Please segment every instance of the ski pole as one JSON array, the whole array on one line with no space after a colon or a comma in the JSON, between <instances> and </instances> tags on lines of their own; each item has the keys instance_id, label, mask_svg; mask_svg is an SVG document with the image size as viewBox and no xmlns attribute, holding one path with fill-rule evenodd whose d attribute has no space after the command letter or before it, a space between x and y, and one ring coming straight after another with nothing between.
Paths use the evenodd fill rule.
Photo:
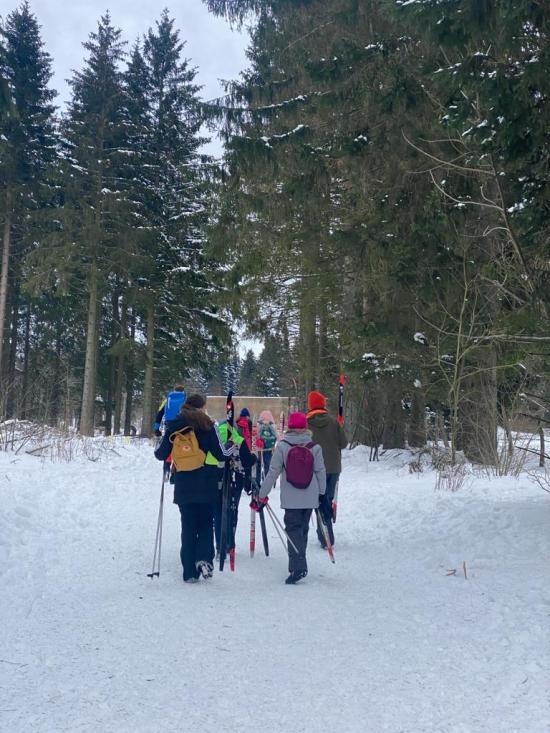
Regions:
<instances>
[{"instance_id":1,"label":"ski pole","mask_svg":"<svg viewBox=\"0 0 550 733\"><path fill-rule=\"evenodd\" d=\"M265 515L262 509L259 513L261 530L264 549L265 556L269 558L269 545L268 540L265 519Z\"/></svg>"},{"instance_id":2,"label":"ski pole","mask_svg":"<svg viewBox=\"0 0 550 733\"><path fill-rule=\"evenodd\" d=\"M224 466L222 489L222 508L221 519L220 542L219 571L222 572L224 568L226 554L228 550L228 544L229 524L230 520L229 513L229 506L231 486L231 468L227 460ZM228 431L228 438L231 438L234 421L234 414L233 391L229 390L226 403L226 416Z\"/></svg>"},{"instance_id":3,"label":"ski pole","mask_svg":"<svg viewBox=\"0 0 550 733\"><path fill-rule=\"evenodd\" d=\"M249 545L250 551L250 557L253 558L255 553L255 534L256 512L254 509L251 509L250 528L250 541Z\"/></svg>"},{"instance_id":4,"label":"ski pole","mask_svg":"<svg viewBox=\"0 0 550 733\"><path fill-rule=\"evenodd\" d=\"M285 543L280 531L271 514L269 513L268 515L273 523L274 527L275 528L284 548L286 553L288 554L288 547Z\"/></svg>"},{"instance_id":5,"label":"ski pole","mask_svg":"<svg viewBox=\"0 0 550 733\"><path fill-rule=\"evenodd\" d=\"M164 489L165 479L164 464L163 467L163 472L159 508L155 541L154 553L151 573L146 575L152 579L154 577L160 577L160 566L161 554L162 536L163 514ZM158 564L157 561L157 550L158 552ZM155 571L155 566L158 569Z\"/></svg>"},{"instance_id":6,"label":"ski pole","mask_svg":"<svg viewBox=\"0 0 550 733\"><path fill-rule=\"evenodd\" d=\"M322 533L324 538L327 550L329 557L332 563L335 563L334 551L331 543L329 533L326 525L319 510L320 509L315 509L316 514L318 523L321 528Z\"/></svg>"},{"instance_id":7,"label":"ski pole","mask_svg":"<svg viewBox=\"0 0 550 733\"><path fill-rule=\"evenodd\" d=\"M285 543L279 530L279 526L286 537L289 543L297 554L299 554L297 549L295 545L289 536L284 527L277 516L272 508L267 503L266 505L270 517L284 545L288 553L288 549Z\"/></svg>"},{"instance_id":8,"label":"ski pole","mask_svg":"<svg viewBox=\"0 0 550 733\"><path fill-rule=\"evenodd\" d=\"M231 501L229 515L230 526L229 537L230 539L229 546L230 571L235 572L236 554L236 539L235 535L237 510L235 494L235 488L232 483L231 488Z\"/></svg>"}]
</instances>

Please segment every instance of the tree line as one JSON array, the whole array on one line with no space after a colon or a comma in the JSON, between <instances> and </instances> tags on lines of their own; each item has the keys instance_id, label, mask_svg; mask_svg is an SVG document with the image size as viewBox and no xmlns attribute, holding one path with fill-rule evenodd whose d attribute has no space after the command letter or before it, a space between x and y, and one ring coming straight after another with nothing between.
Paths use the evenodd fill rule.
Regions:
<instances>
[{"instance_id":1,"label":"tree line","mask_svg":"<svg viewBox=\"0 0 550 733\"><path fill-rule=\"evenodd\" d=\"M205 259L205 225L211 215L213 182L217 174L212 160L199 151L204 142L196 71L184 56L184 44L167 10L147 33L129 48L107 12L83 44L85 59L70 80L71 97L66 110L55 109L55 93L50 87L52 60L41 40L39 23L27 1L6 16L0 27L1 110L0 127L0 216L2 220L2 256L0 282L0 382L2 386L1 414L70 425L77 421L82 434L91 435L99 422L107 432L130 432L133 412L138 403L143 412L142 434L148 435L157 407L157 394L169 381L182 379L192 366L206 365L228 338L227 319L219 312L216 291L223 286L216 263Z\"/></svg>"},{"instance_id":2,"label":"tree line","mask_svg":"<svg viewBox=\"0 0 550 733\"><path fill-rule=\"evenodd\" d=\"M548 235L550 11L543 2L479 0L203 0L211 11L237 24L250 24L249 66L218 101L201 102L193 68L182 56L183 45L167 11L141 41L128 49L106 15L85 44L87 59L71 81L72 99L64 114L55 110L49 82L51 59L42 47L37 22L26 3L7 17L1 32L0 214L4 223L0 296L1 377L6 388L4 413L35 417L38 404L45 419L57 421L78 413L82 433L93 431L93 414L100 415L107 431L121 429L121 414L132 415L132 403L143 407L143 433L148 433L155 394L177 378L215 392L237 383L239 390L288 395L301 408L310 389L319 389L335 399L339 372L347 374L346 415L354 439L385 447L420 446L438 435L477 462L498 461L497 426L510 432L520 415L544 425L548 376L549 276ZM235 318L266 344L263 356L239 358L229 324ZM219 166L199 152L204 122L222 134L226 152Z\"/></svg>"},{"instance_id":3,"label":"tree line","mask_svg":"<svg viewBox=\"0 0 550 733\"><path fill-rule=\"evenodd\" d=\"M498 461L497 426L510 430L519 412L545 420L548 365L549 258L549 111L550 11L547 3L485 0L208 0L209 9L240 24L255 18L247 70L210 109L222 127L227 149L218 225L211 236L229 257L235 284L246 281L247 297L244 307L249 327L261 334L268 323L284 318L294 344L300 395L315 387L331 393L341 370L349 374L348 409L355 434L375 446L421 445L444 424L445 438L476 462L491 463Z\"/></svg>"}]
</instances>

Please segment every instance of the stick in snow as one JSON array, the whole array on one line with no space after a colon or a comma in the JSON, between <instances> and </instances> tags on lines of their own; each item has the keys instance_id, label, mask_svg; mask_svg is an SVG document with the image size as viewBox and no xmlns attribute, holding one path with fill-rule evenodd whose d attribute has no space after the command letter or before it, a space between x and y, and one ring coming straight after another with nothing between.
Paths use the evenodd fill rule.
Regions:
<instances>
[{"instance_id":1,"label":"stick in snow","mask_svg":"<svg viewBox=\"0 0 550 733\"><path fill-rule=\"evenodd\" d=\"M147 576L151 578L160 577L160 565L161 553L162 535L163 513L165 474L164 467L163 465L161 491L157 524L152 570ZM158 564L157 561L157 550L158 552Z\"/></svg>"}]
</instances>

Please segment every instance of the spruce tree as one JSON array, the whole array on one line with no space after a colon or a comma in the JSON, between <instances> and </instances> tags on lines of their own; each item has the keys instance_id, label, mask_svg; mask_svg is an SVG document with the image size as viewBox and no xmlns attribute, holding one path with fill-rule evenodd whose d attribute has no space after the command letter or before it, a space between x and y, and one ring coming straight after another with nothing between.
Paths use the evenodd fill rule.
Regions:
<instances>
[{"instance_id":1,"label":"spruce tree","mask_svg":"<svg viewBox=\"0 0 550 733\"><path fill-rule=\"evenodd\" d=\"M107 13L99 21L97 31L90 34L89 40L83 44L89 55L81 72L76 72L71 80L72 96L64 129L71 184L67 192L67 227L75 240L68 242L70 258L83 277L89 294L86 327L86 352L84 366L80 431L83 435L93 435L98 359L98 344L103 296L116 254L119 231L119 196L117 191L120 149L124 141L122 81L119 65L124 53L120 29L114 28Z\"/></svg>"},{"instance_id":2,"label":"spruce tree","mask_svg":"<svg viewBox=\"0 0 550 733\"><path fill-rule=\"evenodd\" d=\"M130 72L143 79L142 88L145 92L141 105L145 112L138 123L142 131L142 152L147 164L141 171L140 182L144 195L139 213L143 217L144 243L142 250L142 274L136 297L144 314L145 330L147 334L143 434L149 434L153 411L152 395L155 384L159 387L185 375L192 365L203 363L211 357L219 339L228 332L218 314L203 255L204 229L208 213L208 196L210 187L209 162L198 150L204 141L200 134L202 119L200 113L199 88L195 83L196 71L182 55L184 44L165 10L155 28L148 31L143 44L143 62L134 52L126 83L131 84Z\"/></svg>"},{"instance_id":3,"label":"spruce tree","mask_svg":"<svg viewBox=\"0 0 550 733\"><path fill-rule=\"evenodd\" d=\"M0 115L0 210L2 218L2 254L0 272L0 384L7 373L6 359L8 354L7 336L9 321L9 287L11 287L12 330L11 347L11 371L13 375L18 328L22 257L32 248L37 234L33 231L37 211L49 202L51 195L48 185L48 171L55 157L54 108L52 101L57 93L48 87L51 76L51 57L44 50L37 19L32 13L28 3L24 2L18 9L9 14L0 26L0 56L3 84L3 92L7 97L4 110L10 114Z\"/></svg>"}]
</instances>

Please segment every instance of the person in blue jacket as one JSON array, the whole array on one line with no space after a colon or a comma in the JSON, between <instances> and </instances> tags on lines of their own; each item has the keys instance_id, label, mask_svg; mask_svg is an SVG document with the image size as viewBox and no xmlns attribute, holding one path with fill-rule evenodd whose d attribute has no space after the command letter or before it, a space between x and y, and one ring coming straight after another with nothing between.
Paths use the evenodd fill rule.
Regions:
<instances>
[{"instance_id":1,"label":"person in blue jacket","mask_svg":"<svg viewBox=\"0 0 550 733\"><path fill-rule=\"evenodd\" d=\"M173 389L162 401L158 410L153 427L154 433L159 437L162 435L161 428L162 421L174 420L177 417L186 400L185 387L181 384L176 384Z\"/></svg>"},{"instance_id":2,"label":"person in blue jacket","mask_svg":"<svg viewBox=\"0 0 550 733\"><path fill-rule=\"evenodd\" d=\"M181 517L181 546L180 557L183 568L183 581L191 583L196 582L200 577L207 579L212 577L214 552L213 533L213 522L214 508L218 495L218 462L228 461L238 449L229 441L226 445L221 439L216 425L205 412L206 399L202 396L195 394L188 397L177 418L167 421L163 438L155 452L155 457L159 460L165 461L172 449L170 438L175 432L189 426L193 428L199 447L204 453L206 458L213 457L197 469L176 471L174 478L174 503L178 505Z\"/></svg>"}]
</instances>

